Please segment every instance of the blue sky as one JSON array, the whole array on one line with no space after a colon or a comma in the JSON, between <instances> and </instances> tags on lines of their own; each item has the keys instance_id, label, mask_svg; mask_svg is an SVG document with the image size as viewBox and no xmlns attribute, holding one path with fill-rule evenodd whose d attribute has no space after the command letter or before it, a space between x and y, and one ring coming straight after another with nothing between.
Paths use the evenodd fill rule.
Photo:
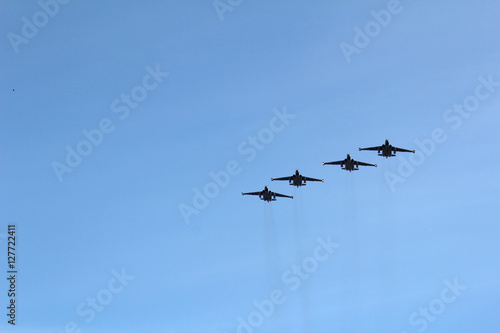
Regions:
<instances>
[{"instance_id":1,"label":"blue sky","mask_svg":"<svg viewBox=\"0 0 500 333\"><path fill-rule=\"evenodd\" d=\"M500 230L498 223L500 190L498 137L500 96L500 4L496 1L376 1L352 3L348 1L226 1L187 1L128 1L120 4L76 1L1 2L1 110L0 133L1 169L0 242L4 248L7 225L16 224L18 266L15 329L6 319L8 281L2 276L2 332L216 332L497 332L500 328L498 313L500 269L497 264ZM381 145L387 139L396 146L417 150L416 155L400 154L387 160L371 152L358 152L358 147ZM348 152L357 160L379 164L350 173L321 163L345 158ZM326 179L299 189L269 179L291 175L297 168L306 176ZM262 190L266 184L276 192L295 196L269 203L239 193ZM348 55L343 49L347 44L358 51ZM6 256L0 265L5 276ZM220 176L218 186L210 174Z\"/></svg>"}]
</instances>

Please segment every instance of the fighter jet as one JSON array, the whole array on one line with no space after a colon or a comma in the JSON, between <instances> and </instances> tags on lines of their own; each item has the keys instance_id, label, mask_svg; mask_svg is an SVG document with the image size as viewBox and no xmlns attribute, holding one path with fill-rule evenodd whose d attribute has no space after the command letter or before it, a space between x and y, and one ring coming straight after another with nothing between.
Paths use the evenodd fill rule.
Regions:
<instances>
[{"instance_id":1,"label":"fighter jet","mask_svg":"<svg viewBox=\"0 0 500 333\"><path fill-rule=\"evenodd\" d=\"M277 180L281 181L285 181L287 180L289 181L289 185L298 186L296 187L304 186L306 185L306 181L317 181L324 182L324 179L318 179L307 177L301 175L297 169L295 173L295 174L289 177L273 178L271 178L271 181Z\"/></svg>"},{"instance_id":2,"label":"fighter jet","mask_svg":"<svg viewBox=\"0 0 500 333\"><path fill-rule=\"evenodd\" d=\"M265 186L264 190L259 192L253 192L243 193L242 191L242 195L258 195L260 199L268 202L275 201L276 201L276 197L281 197L292 198L293 200L293 196L291 196L280 194L275 192L269 191L268 186Z\"/></svg>"},{"instance_id":3,"label":"fighter jet","mask_svg":"<svg viewBox=\"0 0 500 333\"><path fill-rule=\"evenodd\" d=\"M347 158L346 159L341 161L327 162L328 163L323 162L323 165L341 165L342 170L351 171L359 170L359 165L364 166L372 166L377 167L377 164L372 164L361 162L359 162L351 158L350 154L347 154Z\"/></svg>"},{"instance_id":4,"label":"fighter jet","mask_svg":"<svg viewBox=\"0 0 500 333\"><path fill-rule=\"evenodd\" d=\"M396 147L390 145L388 140L385 140L385 143L381 146L372 147L364 148L359 148L359 151L363 150L367 150L378 151L378 156L383 156L387 158L392 156L396 156L396 152L406 152L415 153L415 150L409 150Z\"/></svg>"}]
</instances>

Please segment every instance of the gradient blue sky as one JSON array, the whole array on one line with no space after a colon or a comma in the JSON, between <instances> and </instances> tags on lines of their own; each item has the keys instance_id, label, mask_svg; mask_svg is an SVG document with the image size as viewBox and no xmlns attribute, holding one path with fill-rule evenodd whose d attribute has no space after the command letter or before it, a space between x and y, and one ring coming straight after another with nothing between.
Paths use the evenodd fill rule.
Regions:
<instances>
[{"instance_id":1,"label":"gradient blue sky","mask_svg":"<svg viewBox=\"0 0 500 333\"><path fill-rule=\"evenodd\" d=\"M238 317L246 319L256 310L253 302L269 299L272 290L281 290L287 299L253 332L499 332L500 324L498 313L500 294L499 240L500 191L498 138L500 91L498 84L460 124L447 110L475 95L482 78L500 82L500 3L496 1L400 1L398 12L349 63L340 49L341 42L354 44L356 26L362 29L373 19L371 12L386 9L390 1L243 1L220 18L210 1L184 1L68 2L16 50L8 36L22 35L23 19L44 18L36 1L1 1L0 149L1 233L5 234L8 224L17 224L18 277L17 322L15 329L6 323L7 283L2 276L0 330L10 332L63 332L70 321L84 332L238 332ZM380 158L373 152L358 152L358 147L380 145L387 138L395 145L421 151L416 141L430 140L434 129L442 129L446 138L408 175L401 176L402 157ZM67 145L75 149L85 137L81 131L96 129L105 118L115 127L60 183L52 167L53 162L65 163ZM193 206L194 193L212 181L209 173L224 170L229 161L237 161L239 168L226 187L186 223L179 209L181 204ZM282 276L293 266L311 258L321 237L341 245L293 292ZM122 120L111 104L143 83L148 67L170 73ZM92 319L76 312L78 307L108 288L118 270L135 277ZM295 115L251 161L237 147L249 148L248 137L266 131L277 110ZM409 318L423 308L438 304L448 280L468 287L434 319L412 324ZM325 178L325 184L312 183L298 189L269 179L290 175L297 169L309 177ZM357 160L379 164L351 173L321 163L345 158L348 152ZM260 190L266 185L278 192L296 196L269 204L239 193ZM388 174L402 177L392 190L386 179ZM3 273L6 258L0 258Z\"/></svg>"}]
</instances>

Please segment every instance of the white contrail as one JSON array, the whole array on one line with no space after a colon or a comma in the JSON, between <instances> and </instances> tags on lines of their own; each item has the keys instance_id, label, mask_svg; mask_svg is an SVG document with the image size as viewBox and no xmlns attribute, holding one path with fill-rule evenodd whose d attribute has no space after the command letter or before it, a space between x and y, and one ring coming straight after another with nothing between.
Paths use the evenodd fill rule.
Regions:
<instances>
[{"instance_id":1,"label":"white contrail","mask_svg":"<svg viewBox=\"0 0 500 333\"><path fill-rule=\"evenodd\" d=\"M359 281L360 269L360 235L358 213L357 193L356 178L357 174L346 173L346 177L344 182L342 206L344 211L343 217L339 222L343 231L343 237L346 241L346 246L344 254L348 254L342 259L342 267L339 267L342 281L346 281L344 287L351 291L350 298L350 303L354 308L347 305L341 308L339 315L339 322L342 322L341 318L350 317L360 303ZM347 330L347 327L343 327L343 330Z\"/></svg>"},{"instance_id":2,"label":"white contrail","mask_svg":"<svg viewBox=\"0 0 500 333\"><path fill-rule=\"evenodd\" d=\"M275 282L278 281L280 273L280 255L279 250L277 244L277 238L276 227L272 203L265 203L264 212L264 225L263 230L264 234L263 236L264 240L265 252L267 267L266 267L268 275L269 281L272 287L274 281Z\"/></svg>"},{"instance_id":3,"label":"white contrail","mask_svg":"<svg viewBox=\"0 0 500 333\"><path fill-rule=\"evenodd\" d=\"M301 195L296 195L299 189L295 188L294 191L294 201L293 205L294 213L294 227L295 249L295 261L298 265L306 255L304 252L303 239L307 236L304 212L304 201ZM299 301L302 320L303 331L308 333L311 332L310 325L310 317L309 312L310 308L309 295L307 288L307 284L305 284L300 288L299 295L300 299Z\"/></svg>"},{"instance_id":4,"label":"white contrail","mask_svg":"<svg viewBox=\"0 0 500 333\"><path fill-rule=\"evenodd\" d=\"M280 284L281 274L282 269L281 264L281 257L278 245L277 244L277 236L276 225L274 215L273 204L272 202L268 203L266 201L264 211L264 229L263 227L264 235L263 234L265 250L266 262L266 269L267 271L269 288L273 289ZM271 326L271 330L275 332L278 331L275 322L273 321L269 323ZM279 312L273 315L278 318ZM284 326L279 328L284 329Z\"/></svg>"}]
</instances>

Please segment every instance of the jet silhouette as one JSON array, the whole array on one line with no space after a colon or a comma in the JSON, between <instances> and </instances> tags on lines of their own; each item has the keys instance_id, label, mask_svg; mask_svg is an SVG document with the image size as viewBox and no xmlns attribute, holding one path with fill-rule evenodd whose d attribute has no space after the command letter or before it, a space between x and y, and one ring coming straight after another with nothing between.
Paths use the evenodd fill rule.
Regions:
<instances>
[{"instance_id":1,"label":"jet silhouette","mask_svg":"<svg viewBox=\"0 0 500 333\"><path fill-rule=\"evenodd\" d=\"M389 157L396 156L396 152L406 152L415 153L415 150L409 150L396 147L390 145L388 140L386 139L384 144L382 146L378 146L365 148L359 148L359 151L366 150L378 151L378 156L382 156L387 158Z\"/></svg>"},{"instance_id":2,"label":"jet silhouette","mask_svg":"<svg viewBox=\"0 0 500 333\"><path fill-rule=\"evenodd\" d=\"M266 185L264 189L265 190L258 192L253 192L243 193L242 191L242 195L258 195L261 200L268 201L266 202L276 201L276 197L281 197L292 198L293 200L293 196L291 196L285 195L270 191Z\"/></svg>"},{"instance_id":3,"label":"jet silhouette","mask_svg":"<svg viewBox=\"0 0 500 333\"><path fill-rule=\"evenodd\" d=\"M304 186L306 185L306 181L317 181L324 182L324 179L319 179L307 177L301 175L297 169L295 173L295 174L289 177L273 178L271 178L271 181L276 181L274 180L283 181L289 180L289 185L298 186L296 187Z\"/></svg>"},{"instance_id":4,"label":"jet silhouette","mask_svg":"<svg viewBox=\"0 0 500 333\"><path fill-rule=\"evenodd\" d=\"M340 165L342 169L350 172L352 171L359 170L359 166L372 166L377 167L377 165L375 164L371 164L357 161L351 158L350 154L347 154L347 158L343 160L339 161L329 162L323 162L323 165Z\"/></svg>"}]
</instances>

